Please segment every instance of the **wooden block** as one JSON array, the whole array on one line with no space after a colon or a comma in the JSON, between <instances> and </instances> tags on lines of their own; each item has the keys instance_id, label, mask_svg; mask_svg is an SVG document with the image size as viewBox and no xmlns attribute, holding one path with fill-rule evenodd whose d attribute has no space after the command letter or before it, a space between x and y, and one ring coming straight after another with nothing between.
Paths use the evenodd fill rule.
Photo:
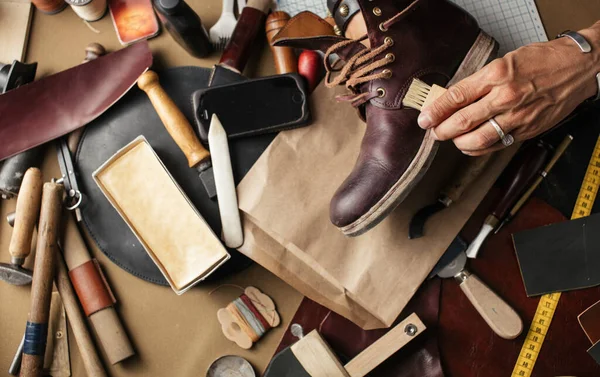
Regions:
<instances>
[{"instance_id":1,"label":"wooden block","mask_svg":"<svg viewBox=\"0 0 600 377\"><path fill-rule=\"evenodd\" d=\"M313 377L348 377L349 375L339 361L336 356L329 347L316 330L314 330L291 347L291 350L304 369Z\"/></svg>"},{"instance_id":2,"label":"wooden block","mask_svg":"<svg viewBox=\"0 0 600 377\"><path fill-rule=\"evenodd\" d=\"M387 333L345 365L345 369L350 377L363 377L388 358L395 353L425 330L426 327L415 313L413 313ZM406 332L406 328L410 325L414 325L414 331L411 335Z\"/></svg>"},{"instance_id":3,"label":"wooden block","mask_svg":"<svg viewBox=\"0 0 600 377\"><path fill-rule=\"evenodd\" d=\"M0 0L0 63L9 64L16 60L24 61L25 56L32 12L32 6L30 1L22 0Z\"/></svg>"}]
</instances>

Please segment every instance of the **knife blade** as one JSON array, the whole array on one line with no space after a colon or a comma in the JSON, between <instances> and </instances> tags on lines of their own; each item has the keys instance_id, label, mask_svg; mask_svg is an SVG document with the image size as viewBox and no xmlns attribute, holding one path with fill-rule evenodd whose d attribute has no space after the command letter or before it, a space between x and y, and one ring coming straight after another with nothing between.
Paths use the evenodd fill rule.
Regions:
<instances>
[{"instance_id":1,"label":"knife blade","mask_svg":"<svg viewBox=\"0 0 600 377\"><path fill-rule=\"evenodd\" d=\"M243 234L232 168L227 137L227 135L217 115L213 114L209 130L208 139L212 158L213 172L222 227L223 237L226 246L233 248L239 248L243 243Z\"/></svg>"},{"instance_id":2,"label":"knife blade","mask_svg":"<svg viewBox=\"0 0 600 377\"><path fill-rule=\"evenodd\" d=\"M147 42L141 42L92 61L41 79L8 92L0 97L0 161L64 135L92 121L114 104L118 100L134 85L140 75L152 65L152 55Z\"/></svg>"}]
</instances>

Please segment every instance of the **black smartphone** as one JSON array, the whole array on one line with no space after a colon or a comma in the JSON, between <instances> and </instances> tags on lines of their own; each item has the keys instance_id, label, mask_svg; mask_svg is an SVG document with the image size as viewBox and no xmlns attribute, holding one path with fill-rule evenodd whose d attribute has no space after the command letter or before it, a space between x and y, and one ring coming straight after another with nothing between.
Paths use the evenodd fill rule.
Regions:
<instances>
[{"instance_id":1,"label":"black smartphone","mask_svg":"<svg viewBox=\"0 0 600 377\"><path fill-rule=\"evenodd\" d=\"M229 137L233 138L249 136L281 131L306 125L310 120L310 115L308 103L308 96L303 78L296 74L286 74L246 80L235 83L198 90L193 95L193 102L200 138L206 142L211 118L213 114L217 114Z\"/></svg>"}]
</instances>

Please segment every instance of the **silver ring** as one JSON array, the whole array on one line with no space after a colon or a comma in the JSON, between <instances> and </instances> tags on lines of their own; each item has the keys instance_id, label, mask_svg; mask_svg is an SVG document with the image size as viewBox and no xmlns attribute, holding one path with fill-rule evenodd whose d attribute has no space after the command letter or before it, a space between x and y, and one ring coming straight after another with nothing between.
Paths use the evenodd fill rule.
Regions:
<instances>
[{"instance_id":1,"label":"silver ring","mask_svg":"<svg viewBox=\"0 0 600 377\"><path fill-rule=\"evenodd\" d=\"M508 147L514 143L514 138L512 135L508 134L508 135L504 133L504 132L500 126L494 118L490 118L489 121L492 126L493 126L501 140L503 145Z\"/></svg>"}]
</instances>

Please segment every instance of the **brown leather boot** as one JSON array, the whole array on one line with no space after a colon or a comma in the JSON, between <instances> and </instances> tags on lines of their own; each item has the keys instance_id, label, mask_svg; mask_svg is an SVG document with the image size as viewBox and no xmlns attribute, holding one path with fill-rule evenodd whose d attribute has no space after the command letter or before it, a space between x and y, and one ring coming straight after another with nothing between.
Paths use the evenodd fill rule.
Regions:
<instances>
[{"instance_id":1,"label":"brown leather boot","mask_svg":"<svg viewBox=\"0 0 600 377\"><path fill-rule=\"evenodd\" d=\"M417 123L418 111L402 107L402 101L414 77L428 83L446 86L471 74L482 67L498 51L496 42L480 30L474 18L465 11L446 0L329 0L330 10L341 33L356 38L351 39L327 35L308 35L317 29L317 22L310 20L305 14L303 21L293 23L276 37L277 44L326 50L325 62L328 72L326 79L328 87L344 83L351 93L338 98L355 106L367 125L359 156L353 170L334 195L330 207L331 222L349 236L360 235L381 222L413 189L428 169L439 147L429 131L422 130ZM334 70L329 62L335 53L345 62L336 77L332 79ZM360 31L366 31L365 35L356 37Z\"/></svg>"}]
</instances>

